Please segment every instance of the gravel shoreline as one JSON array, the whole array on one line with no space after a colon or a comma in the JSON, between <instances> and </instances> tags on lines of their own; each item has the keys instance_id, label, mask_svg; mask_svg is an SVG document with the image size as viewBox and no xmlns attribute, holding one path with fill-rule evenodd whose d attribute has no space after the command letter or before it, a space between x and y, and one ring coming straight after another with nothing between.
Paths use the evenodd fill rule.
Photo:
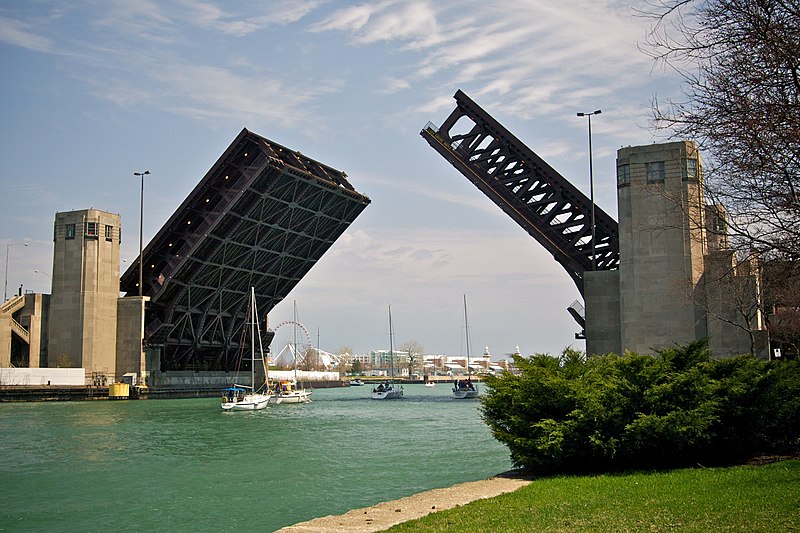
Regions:
<instances>
[{"instance_id":1,"label":"gravel shoreline","mask_svg":"<svg viewBox=\"0 0 800 533\"><path fill-rule=\"evenodd\" d=\"M361 533L382 531L397 524L422 517L434 512L448 509L481 499L493 497L505 493L514 491L530 483L530 480L519 477L514 471L483 480L458 484L452 487L435 489L387 502L383 502L370 507L353 510L341 515L331 515L303 522L280 529L279 533L309 533L356 532Z\"/></svg>"}]
</instances>

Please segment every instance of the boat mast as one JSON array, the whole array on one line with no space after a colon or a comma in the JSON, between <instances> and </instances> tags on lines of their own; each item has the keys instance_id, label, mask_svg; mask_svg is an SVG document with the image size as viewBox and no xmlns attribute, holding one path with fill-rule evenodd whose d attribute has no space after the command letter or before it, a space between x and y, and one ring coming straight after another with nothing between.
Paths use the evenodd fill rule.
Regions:
<instances>
[{"instance_id":1,"label":"boat mast","mask_svg":"<svg viewBox=\"0 0 800 533\"><path fill-rule=\"evenodd\" d=\"M470 347L469 330L467 310L467 306L466 295L464 295L464 308L465 324L466 346L467 359L468 373L468 377L471 377L470 354Z\"/></svg>"},{"instance_id":2,"label":"boat mast","mask_svg":"<svg viewBox=\"0 0 800 533\"><path fill-rule=\"evenodd\" d=\"M297 315L297 309L296 300L293 300L293 337L294 373L294 379L296 383L297 377Z\"/></svg>"},{"instance_id":3,"label":"boat mast","mask_svg":"<svg viewBox=\"0 0 800 533\"><path fill-rule=\"evenodd\" d=\"M251 287L250 310L250 314L251 346L251 389L254 393L255 391L255 331L257 327L256 316L254 287ZM260 334L259 336L259 343L260 341Z\"/></svg>"},{"instance_id":4,"label":"boat mast","mask_svg":"<svg viewBox=\"0 0 800 533\"><path fill-rule=\"evenodd\" d=\"M391 305L389 305L388 310L389 325L390 349L390 364L391 366L390 369L392 381L394 376L394 371L393 348L393 333L392 326L391 309Z\"/></svg>"}]
</instances>

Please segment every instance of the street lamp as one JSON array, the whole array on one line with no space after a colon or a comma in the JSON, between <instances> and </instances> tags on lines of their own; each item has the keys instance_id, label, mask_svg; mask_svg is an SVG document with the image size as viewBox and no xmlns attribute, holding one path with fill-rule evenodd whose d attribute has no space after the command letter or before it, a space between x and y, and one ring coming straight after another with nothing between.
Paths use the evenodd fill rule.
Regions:
<instances>
[{"instance_id":1,"label":"street lamp","mask_svg":"<svg viewBox=\"0 0 800 533\"><path fill-rule=\"evenodd\" d=\"M139 291L139 296L143 296L143 260L142 253L143 231L143 204L144 182L144 176L150 174L149 170L142 172L134 172L134 175L141 177L140 213L139 244L139 277L138 281Z\"/></svg>"},{"instance_id":2,"label":"street lamp","mask_svg":"<svg viewBox=\"0 0 800 533\"><path fill-rule=\"evenodd\" d=\"M596 238L595 209L594 192L593 175L592 152L592 141L591 116L601 114L602 111L599 109L589 113L578 112L576 116L581 117L587 116L588 120L588 131L589 153L590 194L591 206L591 243L592 265L592 271L596 270L596 257L595 250Z\"/></svg>"},{"instance_id":3,"label":"street lamp","mask_svg":"<svg viewBox=\"0 0 800 533\"><path fill-rule=\"evenodd\" d=\"M22 245L27 247L29 243L21 242L14 243L8 243L6 248L5 267L5 273L4 296L4 301L8 300L7 299L8 271L9 259L9 255L10 247L17 245Z\"/></svg>"}]
</instances>

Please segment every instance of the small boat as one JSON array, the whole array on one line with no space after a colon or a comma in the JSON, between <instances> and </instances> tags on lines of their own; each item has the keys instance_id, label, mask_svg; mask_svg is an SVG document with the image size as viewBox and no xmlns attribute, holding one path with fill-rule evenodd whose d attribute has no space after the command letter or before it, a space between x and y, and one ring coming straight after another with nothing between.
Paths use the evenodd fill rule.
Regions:
<instances>
[{"instance_id":1,"label":"small boat","mask_svg":"<svg viewBox=\"0 0 800 533\"><path fill-rule=\"evenodd\" d=\"M267 368L263 353L263 349L258 322L258 318L254 288L251 287L251 296L249 310L250 339L251 355L251 386L236 384L222 391L221 408L225 411L248 411L265 409L269 402L270 397ZM258 343L260 359L265 372L265 382L261 387L255 388L255 374L256 356L256 342Z\"/></svg>"},{"instance_id":2,"label":"small boat","mask_svg":"<svg viewBox=\"0 0 800 533\"><path fill-rule=\"evenodd\" d=\"M372 399L380 400L387 399L394 399L403 398L404 391L403 386L394 384L390 381L384 381L372 389ZM391 306L389 306L389 313L390 359L390 369L392 380L393 378L394 367L393 350L393 336L391 312Z\"/></svg>"},{"instance_id":3,"label":"small boat","mask_svg":"<svg viewBox=\"0 0 800 533\"><path fill-rule=\"evenodd\" d=\"M402 385L398 386L388 381L383 381L372 390L372 399L391 399L402 398L404 393Z\"/></svg>"},{"instance_id":4,"label":"small boat","mask_svg":"<svg viewBox=\"0 0 800 533\"><path fill-rule=\"evenodd\" d=\"M454 399L469 399L478 397L479 393L476 385L469 378L466 380L461 380L457 381L452 390Z\"/></svg>"},{"instance_id":5,"label":"small boat","mask_svg":"<svg viewBox=\"0 0 800 533\"><path fill-rule=\"evenodd\" d=\"M311 398L312 390L300 389L297 388L297 327L299 323L297 317L297 306L295 300L294 305L294 311L293 322L294 326L293 337L293 347L292 352L294 356L293 364L294 376L293 380L281 380L275 384L274 393L270 400L270 403L279 404L292 404L307 403L311 402Z\"/></svg>"},{"instance_id":6,"label":"small boat","mask_svg":"<svg viewBox=\"0 0 800 533\"><path fill-rule=\"evenodd\" d=\"M464 314L466 337L466 348L467 360L468 376L466 380L458 380L452 389L453 397L455 399L468 399L478 397L479 391L476 384L471 381L470 350L469 328L468 324L466 296L464 294Z\"/></svg>"},{"instance_id":7,"label":"small boat","mask_svg":"<svg viewBox=\"0 0 800 533\"><path fill-rule=\"evenodd\" d=\"M363 386L366 384L360 378L356 378L356 379L350 381L350 386Z\"/></svg>"},{"instance_id":8,"label":"small boat","mask_svg":"<svg viewBox=\"0 0 800 533\"><path fill-rule=\"evenodd\" d=\"M432 388L436 386L435 382L428 380L424 383L425 387Z\"/></svg>"},{"instance_id":9,"label":"small boat","mask_svg":"<svg viewBox=\"0 0 800 533\"><path fill-rule=\"evenodd\" d=\"M282 380L275 384L274 394L270 399L270 403L281 404L286 404L307 403L311 401L311 395L312 391L297 388L297 384L295 380Z\"/></svg>"}]
</instances>

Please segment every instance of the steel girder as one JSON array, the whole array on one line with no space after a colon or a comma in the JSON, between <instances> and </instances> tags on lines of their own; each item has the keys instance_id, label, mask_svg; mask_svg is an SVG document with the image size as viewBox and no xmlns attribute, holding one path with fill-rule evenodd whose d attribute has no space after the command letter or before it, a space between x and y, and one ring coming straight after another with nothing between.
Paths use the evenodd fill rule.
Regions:
<instances>
[{"instance_id":1,"label":"steel girder","mask_svg":"<svg viewBox=\"0 0 800 533\"><path fill-rule=\"evenodd\" d=\"M146 314L145 341L151 346L161 347L161 369L232 369L238 360L238 352L249 343L240 333L245 324L250 286L254 287L259 311L264 316L286 296L370 202L369 198L355 191L343 173L244 129L143 251L143 295L151 297ZM121 277L121 289L129 295L138 294L138 259Z\"/></svg>"},{"instance_id":2,"label":"steel girder","mask_svg":"<svg viewBox=\"0 0 800 533\"><path fill-rule=\"evenodd\" d=\"M567 272L583 295L583 273L592 269L591 201L587 197L475 103L459 89L454 96L457 106L439 128L430 123L419 133L429 144L552 254L554 258ZM597 270L613 270L619 266L618 224L595 204L595 254Z\"/></svg>"}]
</instances>

